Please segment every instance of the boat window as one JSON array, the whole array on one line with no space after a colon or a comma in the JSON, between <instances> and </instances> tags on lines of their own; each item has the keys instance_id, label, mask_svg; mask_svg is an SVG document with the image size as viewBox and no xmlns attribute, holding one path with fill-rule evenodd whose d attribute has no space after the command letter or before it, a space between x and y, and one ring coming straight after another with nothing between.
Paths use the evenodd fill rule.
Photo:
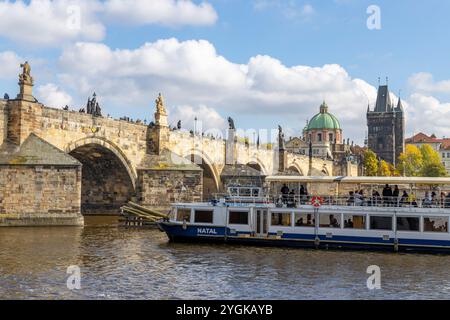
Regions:
<instances>
[{"instance_id":1,"label":"boat window","mask_svg":"<svg viewBox=\"0 0 450 320\"><path fill-rule=\"evenodd\" d=\"M419 232L420 230L420 218L418 217L397 217L397 230L402 231L414 231Z\"/></svg>"},{"instance_id":2,"label":"boat window","mask_svg":"<svg viewBox=\"0 0 450 320\"><path fill-rule=\"evenodd\" d=\"M195 223L213 223L213 211L207 210L196 210L195 213Z\"/></svg>"},{"instance_id":3,"label":"boat window","mask_svg":"<svg viewBox=\"0 0 450 320\"><path fill-rule=\"evenodd\" d=\"M229 214L229 224L248 225L248 216L249 216L248 212L234 211L230 211Z\"/></svg>"},{"instance_id":4,"label":"boat window","mask_svg":"<svg viewBox=\"0 0 450 320\"><path fill-rule=\"evenodd\" d=\"M448 232L448 218L446 217L424 217L424 232Z\"/></svg>"},{"instance_id":5,"label":"boat window","mask_svg":"<svg viewBox=\"0 0 450 320\"><path fill-rule=\"evenodd\" d=\"M253 197L258 197L259 195L259 189L253 189L252 193L253 191Z\"/></svg>"},{"instance_id":6,"label":"boat window","mask_svg":"<svg viewBox=\"0 0 450 320\"><path fill-rule=\"evenodd\" d=\"M341 224L341 215L339 214L320 214L319 223L321 228L340 228Z\"/></svg>"},{"instance_id":7,"label":"boat window","mask_svg":"<svg viewBox=\"0 0 450 320\"><path fill-rule=\"evenodd\" d=\"M247 188L241 188L239 194L240 192L240 196L243 197L250 197L251 195L251 189Z\"/></svg>"},{"instance_id":8,"label":"boat window","mask_svg":"<svg viewBox=\"0 0 450 320\"><path fill-rule=\"evenodd\" d=\"M228 190L230 190L229 192L231 196L238 196L238 189L236 188L231 188Z\"/></svg>"},{"instance_id":9,"label":"boat window","mask_svg":"<svg viewBox=\"0 0 450 320\"><path fill-rule=\"evenodd\" d=\"M295 216L295 226L298 227L315 227L314 216L313 214L303 213L296 213Z\"/></svg>"},{"instance_id":10,"label":"boat window","mask_svg":"<svg viewBox=\"0 0 450 320\"><path fill-rule=\"evenodd\" d=\"M366 216L364 215L360 215L344 214L344 228L347 229L366 229Z\"/></svg>"},{"instance_id":11,"label":"boat window","mask_svg":"<svg viewBox=\"0 0 450 320\"><path fill-rule=\"evenodd\" d=\"M388 216L370 216L370 229L373 230L392 230L392 217Z\"/></svg>"},{"instance_id":12,"label":"boat window","mask_svg":"<svg viewBox=\"0 0 450 320\"><path fill-rule=\"evenodd\" d=\"M272 212L271 217L271 225L274 226L291 226L291 213L282 213Z\"/></svg>"},{"instance_id":13,"label":"boat window","mask_svg":"<svg viewBox=\"0 0 450 320\"><path fill-rule=\"evenodd\" d=\"M186 209L178 208L177 211L177 218L176 220L181 222L185 220L188 222L190 222L191 213L191 209Z\"/></svg>"}]
</instances>

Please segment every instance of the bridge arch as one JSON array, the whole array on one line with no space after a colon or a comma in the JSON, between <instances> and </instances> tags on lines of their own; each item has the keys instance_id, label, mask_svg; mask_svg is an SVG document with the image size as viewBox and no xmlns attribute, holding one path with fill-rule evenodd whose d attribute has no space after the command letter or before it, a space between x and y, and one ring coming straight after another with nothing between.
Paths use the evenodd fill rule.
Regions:
<instances>
[{"instance_id":1,"label":"bridge arch","mask_svg":"<svg viewBox=\"0 0 450 320\"><path fill-rule=\"evenodd\" d=\"M246 165L254 169L259 171L261 174L261 175L265 176L269 175L267 170L264 164L261 160L257 158L253 158L255 159L250 160Z\"/></svg>"},{"instance_id":2,"label":"bridge arch","mask_svg":"<svg viewBox=\"0 0 450 320\"><path fill-rule=\"evenodd\" d=\"M288 174L289 173L295 174L301 176L305 176L305 175L302 170L301 167L296 164L292 164L294 165L289 166L287 170Z\"/></svg>"},{"instance_id":3,"label":"bridge arch","mask_svg":"<svg viewBox=\"0 0 450 320\"><path fill-rule=\"evenodd\" d=\"M306 170L306 175L304 169L298 161L299 160L294 159L293 161L288 161L287 170L288 173L296 174L301 176L305 176L307 175L307 171Z\"/></svg>"},{"instance_id":4,"label":"bridge arch","mask_svg":"<svg viewBox=\"0 0 450 320\"><path fill-rule=\"evenodd\" d=\"M214 166L214 162L203 152L199 150L191 150L185 158L189 160L203 169L203 199L207 200L215 193L219 193L221 180L216 166Z\"/></svg>"},{"instance_id":5,"label":"bridge arch","mask_svg":"<svg viewBox=\"0 0 450 320\"><path fill-rule=\"evenodd\" d=\"M97 137L88 137L69 143L64 150L83 164L82 170L81 193L81 206L83 214L92 213L117 213L122 205L131 200L136 194L136 173L130 162L117 145L103 138Z\"/></svg>"}]
</instances>

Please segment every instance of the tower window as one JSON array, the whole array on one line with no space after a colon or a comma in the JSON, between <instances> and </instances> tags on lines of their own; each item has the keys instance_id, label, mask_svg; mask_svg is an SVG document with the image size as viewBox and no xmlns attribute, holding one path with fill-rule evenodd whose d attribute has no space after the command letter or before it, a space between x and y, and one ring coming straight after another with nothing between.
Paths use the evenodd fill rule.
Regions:
<instances>
[{"instance_id":1,"label":"tower window","mask_svg":"<svg viewBox=\"0 0 450 320\"><path fill-rule=\"evenodd\" d=\"M329 140L330 142L334 142L333 135L331 132L329 135Z\"/></svg>"},{"instance_id":2,"label":"tower window","mask_svg":"<svg viewBox=\"0 0 450 320\"><path fill-rule=\"evenodd\" d=\"M320 133L319 132L317 136L318 138L318 142L322 142L322 134Z\"/></svg>"}]
</instances>

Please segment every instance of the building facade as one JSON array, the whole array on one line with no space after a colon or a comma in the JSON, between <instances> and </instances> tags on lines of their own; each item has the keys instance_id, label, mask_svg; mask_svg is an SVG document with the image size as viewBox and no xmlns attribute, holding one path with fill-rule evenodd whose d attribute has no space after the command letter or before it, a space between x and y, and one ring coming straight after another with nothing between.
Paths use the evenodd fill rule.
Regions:
<instances>
[{"instance_id":1,"label":"building facade","mask_svg":"<svg viewBox=\"0 0 450 320\"><path fill-rule=\"evenodd\" d=\"M358 157L354 157L352 150L353 144L350 143L350 140L344 141L343 136L343 131L340 122L333 114L329 112L329 108L325 101L321 105L318 113L312 117L303 130L303 135L301 138L297 137L291 138L286 144L286 149L294 153L299 153L303 155L309 155L310 148L313 157L333 161L333 170L336 175L358 175Z\"/></svg>"},{"instance_id":2,"label":"building facade","mask_svg":"<svg viewBox=\"0 0 450 320\"><path fill-rule=\"evenodd\" d=\"M378 157L396 166L398 158L403 151L404 153L405 125L405 121L402 103L400 97L396 106L392 103L388 86L384 85L379 87L378 91L376 104L373 111L368 107L367 113L368 135L368 148L377 154Z\"/></svg>"},{"instance_id":3,"label":"building facade","mask_svg":"<svg viewBox=\"0 0 450 320\"><path fill-rule=\"evenodd\" d=\"M450 175L450 138L445 138L439 139L433 134L429 136L423 133L418 133L412 137L405 140L405 145L413 145L419 148L423 145L430 145L439 155L444 166Z\"/></svg>"}]
</instances>

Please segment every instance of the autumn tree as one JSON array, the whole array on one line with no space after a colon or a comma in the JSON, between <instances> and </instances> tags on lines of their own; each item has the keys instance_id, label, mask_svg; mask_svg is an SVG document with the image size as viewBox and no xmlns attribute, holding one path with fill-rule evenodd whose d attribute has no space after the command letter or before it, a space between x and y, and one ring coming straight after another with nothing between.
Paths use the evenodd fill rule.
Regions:
<instances>
[{"instance_id":1,"label":"autumn tree","mask_svg":"<svg viewBox=\"0 0 450 320\"><path fill-rule=\"evenodd\" d=\"M413 145L407 145L405 152L401 154L399 158L399 162L398 171L406 176L413 177L421 176L430 177L435 177L446 176L447 174L446 170L440 159L438 152L433 149L430 145L423 145L419 148Z\"/></svg>"},{"instance_id":2,"label":"autumn tree","mask_svg":"<svg viewBox=\"0 0 450 320\"><path fill-rule=\"evenodd\" d=\"M367 150L364 154L364 165L365 175L368 176L377 176L378 172L378 166L379 168L378 160L376 155L373 151L369 150Z\"/></svg>"},{"instance_id":3,"label":"autumn tree","mask_svg":"<svg viewBox=\"0 0 450 320\"><path fill-rule=\"evenodd\" d=\"M421 176L422 171L424 162L423 161L423 156L421 151L416 146L412 145L407 145L405 151L399 156L399 160L398 171L408 177L414 177Z\"/></svg>"},{"instance_id":4,"label":"autumn tree","mask_svg":"<svg viewBox=\"0 0 450 320\"><path fill-rule=\"evenodd\" d=\"M378 176L387 177L389 177L393 175L393 169L392 165L391 165L384 160L382 160L379 165Z\"/></svg>"},{"instance_id":5,"label":"autumn tree","mask_svg":"<svg viewBox=\"0 0 450 320\"><path fill-rule=\"evenodd\" d=\"M430 145L422 145L420 148L420 152L422 153L423 159L423 164L421 172L421 175L427 177L438 177L447 176L447 172L445 167L442 163L438 152L433 149Z\"/></svg>"}]
</instances>

